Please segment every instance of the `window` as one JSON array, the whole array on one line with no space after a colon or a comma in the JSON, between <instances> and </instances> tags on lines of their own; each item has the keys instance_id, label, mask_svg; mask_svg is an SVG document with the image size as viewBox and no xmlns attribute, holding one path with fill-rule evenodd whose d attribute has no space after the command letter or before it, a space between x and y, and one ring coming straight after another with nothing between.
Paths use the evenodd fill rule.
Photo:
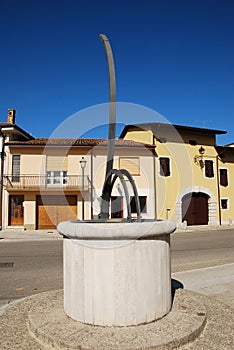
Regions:
<instances>
[{"instance_id":1,"label":"window","mask_svg":"<svg viewBox=\"0 0 234 350\"><path fill-rule=\"evenodd\" d=\"M160 175L162 176L166 176L164 177L170 176L170 158L166 157L161 157L159 158L160 166Z\"/></svg>"},{"instance_id":2,"label":"window","mask_svg":"<svg viewBox=\"0 0 234 350\"><path fill-rule=\"evenodd\" d=\"M220 185L223 186L228 186L228 176L227 169L219 169L220 181Z\"/></svg>"},{"instance_id":3,"label":"window","mask_svg":"<svg viewBox=\"0 0 234 350\"><path fill-rule=\"evenodd\" d=\"M20 180L20 155L13 155L12 160L12 182L19 182Z\"/></svg>"},{"instance_id":4,"label":"window","mask_svg":"<svg viewBox=\"0 0 234 350\"><path fill-rule=\"evenodd\" d=\"M147 203L147 196L139 196L140 206L140 212L142 213L146 213L147 211L146 205ZM135 197L131 197L130 199L131 213L137 213L135 199Z\"/></svg>"},{"instance_id":5,"label":"window","mask_svg":"<svg viewBox=\"0 0 234 350\"><path fill-rule=\"evenodd\" d=\"M228 209L228 199L221 199L221 208L224 209Z\"/></svg>"},{"instance_id":6,"label":"window","mask_svg":"<svg viewBox=\"0 0 234 350\"><path fill-rule=\"evenodd\" d=\"M140 161L139 157L120 157L119 160L119 169L126 169L132 175L140 175Z\"/></svg>"},{"instance_id":7,"label":"window","mask_svg":"<svg viewBox=\"0 0 234 350\"><path fill-rule=\"evenodd\" d=\"M47 185L56 186L63 185L63 186L67 184L67 177L68 163L68 159L67 157L59 156L47 156L47 165L46 163L47 172L46 170Z\"/></svg>"},{"instance_id":8,"label":"window","mask_svg":"<svg viewBox=\"0 0 234 350\"><path fill-rule=\"evenodd\" d=\"M65 171L47 171L47 185L66 185L67 183L67 172Z\"/></svg>"},{"instance_id":9,"label":"window","mask_svg":"<svg viewBox=\"0 0 234 350\"><path fill-rule=\"evenodd\" d=\"M210 178L213 177L214 177L214 173L213 162L212 160L205 160L205 176Z\"/></svg>"}]
</instances>

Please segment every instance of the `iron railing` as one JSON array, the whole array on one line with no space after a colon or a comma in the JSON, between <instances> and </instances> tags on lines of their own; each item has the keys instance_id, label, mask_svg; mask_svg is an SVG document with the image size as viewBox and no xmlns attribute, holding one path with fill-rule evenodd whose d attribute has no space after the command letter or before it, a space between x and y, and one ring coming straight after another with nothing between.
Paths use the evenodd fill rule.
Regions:
<instances>
[{"instance_id":1,"label":"iron railing","mask_svg":"<svg viewBox=\"0 0 234 350\"><path fill-rule=\"evenodd\" d=\"M44 175L4 175L3 180L3 186L8 190L12 189L25 190L37 190L52 189L50 190L61 188L68 190L82 190L82 176L78 175L56 176L52 177ZM89 185L88 176L84 176L84 188L87 189Z\"/></svg>"}]
</instances>

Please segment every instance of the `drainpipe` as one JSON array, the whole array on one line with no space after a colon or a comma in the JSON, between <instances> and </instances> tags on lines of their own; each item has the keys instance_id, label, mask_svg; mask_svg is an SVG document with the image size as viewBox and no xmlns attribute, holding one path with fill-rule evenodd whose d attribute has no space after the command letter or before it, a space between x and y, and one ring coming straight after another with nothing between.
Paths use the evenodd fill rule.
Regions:
<instances>
[{"instance_id":1,"label":"drainpipe","mask_svg":"<svg viewBox=\"0 0 234 350\"><path fill-rule=\"evenodd\" d=\"M216 157L216 163L217 179L217 188L218 200L218 204L219 220L219 224L222 225L221 207L221 202L220 204L221 200L220 191L219 174L219 168L218 164L219 156L218 154Z\"/></svg>"},{"instance_id":2,"label":"drainpipe","mask_svg":"<svg viewBox=\"0 0 234 350\"><path fill-rule=\"evenodd\" d=\"M93 220L93 150L91 150L91 167L90 172L91 172L90 176L91 184L90 202L91 202L91 220Z\"/></svg>"},{"instance_id":3,"label":"drainpipe","mask_svg":"<svg viewBox=\"0 0 234 350\"><path fill-rule=\"evenodd\" d=\"M154 195L155 201L154 199L155 215L155 221L157 218L157 198L156 181L156 152L154 148L153 157L153 174L154 190ZM156 138L157 137L153 136L153 144L156 148Z\"/></svg>"},{"instance_id":4,"label":"drainpipe","mask_svg":"<svg viewBox=\"0 0 234 350\"><path fill-rule=\"evenodd\" d=\"M3 207L2 203L3 201L3 180L4 162L4 136L2 132L0 130L0 230L2 230L2 223L3 219L2 215Z\"/></svg>"}]
</instances>

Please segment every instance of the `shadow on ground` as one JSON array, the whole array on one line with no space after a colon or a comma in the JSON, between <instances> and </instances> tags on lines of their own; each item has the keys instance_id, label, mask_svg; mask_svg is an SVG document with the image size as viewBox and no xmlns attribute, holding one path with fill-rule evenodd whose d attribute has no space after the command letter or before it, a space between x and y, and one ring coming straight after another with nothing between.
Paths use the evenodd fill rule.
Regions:
<instances>
[{"instance_id":1,"label":"shadow on ground","mask_svg":"<svg viewBox=\"0 0 234 350\"><path fill-rule=\"evenodd\" d=\"M180 289L184 289L184 285L179 281L174 279L171 279L171 283L172 299L172 303L173 303L176 290Z\"/></svg>"}]
</instances>

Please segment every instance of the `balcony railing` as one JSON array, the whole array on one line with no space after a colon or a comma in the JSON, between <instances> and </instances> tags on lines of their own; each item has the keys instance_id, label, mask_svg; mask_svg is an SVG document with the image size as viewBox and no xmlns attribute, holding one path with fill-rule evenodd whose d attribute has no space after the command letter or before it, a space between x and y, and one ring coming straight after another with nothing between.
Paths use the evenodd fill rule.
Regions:
<instances>
[{"instance_id":1,"label":"balcony railing","mask_svg":"<svg viewBox=\"0 0 234 350\"><path fill-rule=\"evenodd\" d=\"M13 189L16 190L46 190L44 189L53 190L59 189L61 188L65 190L82 190L82 175L68 175L63 177L59 176L51 177L44 175L5 175L3 178L3 186L9 190ZM84 176L84 188L86 191L89 185L89 181L88 176Z\"/></svg>"}]
</instances>

